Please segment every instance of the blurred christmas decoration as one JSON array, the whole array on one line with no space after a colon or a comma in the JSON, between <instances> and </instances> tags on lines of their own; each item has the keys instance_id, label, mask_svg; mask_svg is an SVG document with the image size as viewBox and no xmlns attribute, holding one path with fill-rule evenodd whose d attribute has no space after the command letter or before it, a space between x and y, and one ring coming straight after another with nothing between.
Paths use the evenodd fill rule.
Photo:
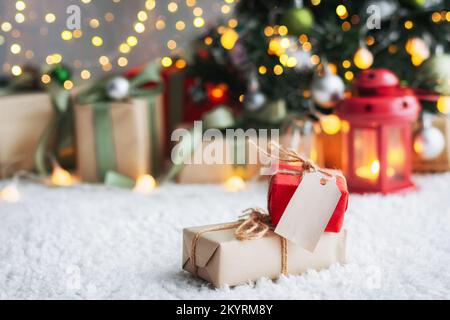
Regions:
<instances>
[{"instance_id":1,"label":"blurred christmas decoration","mask_svg":"<svg viewBox=\"0 0 450 320\"><path fill-rule=\"evenodd\" d=\"M252 73L250 77L249 82L247 93L245 94L243 104L244 104L244 108L249 111L256 111L263 107L266 102L266 96L261 92L259 83L257 77L256 73Z\"/></svg>"},{"instance_id":2,"label":"blurred christmas decoration","mask_svg":"<svg viewBox=\"0 0 450 320\"><path fill-rule=\"evenodd\" d=\"M345 85L342 79L338 76L333 74L327 64L320 73L315 75L314 79L311 86L311 91L313 99L320 107L325 108L332 108L343 98L345 89Z\"/></svg>"},{"instance_id":3,"label":"blurred christmas decoration","mask_svg":"<svg viewBox=\"0 0 450 320\"><path fill-rule=\"evenodd\" d=\"M420 86L425 88L430 89L439 94L446 96L450 96L450 54L439 54L432 57L426 61L420 69L420 73L418 73L417 77L417 81Z\"/></svg>"},{"instance_id":4,"label":"blurred christmas decoration","mask_svg":"<svg viewBox=\"0 0 450 320\"><path fill-rule=\"evenodd\" d=\"M232 192L236 192L244 190L246 186L246 184L243 178L239 176L231 176L224 184L225 189L228 191Z\"/></svg>"},{"instance_id":5,"label":"blurred christmas decoration","mask_svg":"<svg viewBox=\"0 0 450 320\"><path fill-rule=\"evenodd\" d=\"M51 185L55 186L64 187L72 186L74 183L74 179L72 175L67 170L63 169L60 165L55 162L53 171L50 177L50 181Z\"/></svg>"},{"instance_id":6,"label":"blurred christmas decoration","mask_svg":"<svg viewBox=\"0 0 450 320\"><path fill-rule=\"evenodd\" d=\"M13 203L20 201L21 197L21 195L18 189L18 179L14 177L13 181L1 189L0 190L0 203L1 201Z\"/></svg>"},{"instance_id":7,"label":"blurred christmas decoration","mask_svg":"<svg viewBox=\"0 0 450 320\"><path fill-rule=\"evenodd\" d=\"M303 6L303 0L294 0L294 7L289 9L285 10L280 20L280 24L286 26L288 30L288 33L293 35L298 36L309 33L314 24L314 16L310 9Z\"/></svg>"},{"instance_id":8,"label":"blurred christmas decoration","mask_svg":"<svg viewBox=\"0 0 450 320\"><path fill-rule=\"evenodd\" d=\"M136 193L144 195L148 195L152 193L156 187L156 180L150 175L142 175L137 179L136 184L133 190Z\"/></svg>"},{"instance_id":9,"label":"blurred christmas decoration","mask_svg":"<svg viewBox=\"0 0 450 320\"><path fill-rule=\"evenodd\" d=\"M106 91L107 95L110 99L117 100L122 100L128 97L130 93L130 84L129 82L126 78L122 77L116 77L110 80L109 80L107 84L106 85Z\"/></svg>"},{"instance_id":10,"label":"blurred christmas decoration","mask_svg":"<svg viewBox=\"0 0 450 320\"><path fill-rule=\"evenodd\" d=\"M354 63L359 69L363 69L364 70L369 68L373 65L374 59L374 58L371 52L365 47L362 47L358 49L354 55L353 59Z\"/></svg>"},{"instance_id":11,"label":"blurred christmas decoration","mask_svg":"<svg viewBox=\"0 0 450 320\"><path fill-rule=\"evenodd\" d=\"M431 160L436 158L444 151L445 147L445 138L442 132L437 128L432 126L432 120L429 115L425 114L422 125L418 132L416 132L413 145L414 146L414 150L422 159L427 160Z\"/></svg>"}]
</instances>

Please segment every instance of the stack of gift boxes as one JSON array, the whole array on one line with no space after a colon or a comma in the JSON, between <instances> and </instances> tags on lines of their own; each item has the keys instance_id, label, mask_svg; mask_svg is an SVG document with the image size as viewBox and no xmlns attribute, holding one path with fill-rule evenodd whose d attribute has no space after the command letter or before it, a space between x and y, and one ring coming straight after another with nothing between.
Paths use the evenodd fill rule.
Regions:
<instances>
[{"instance_id":1,"label":"stack of gift boxes","mask_svg":"<svg viewBox=\"0 0 450 320\"><path fill-rule=\"evenodd\" d=\"M281 275L295 275L303 273L310 269L319 270L327 268L334 264L344 264L346 259L346 244L347 232L343 228L344 215L348 205L348 192L345 178L337 171L322 169L306 161L295 164L281 164L271 177L268 190L268 201L269 215L260 209L249 209L245 211L246 215L236 222L183 229L183 269L219 287L226 285L232 286L257 280L262 277L276 279Z\"/></svg>"}]
</instances>

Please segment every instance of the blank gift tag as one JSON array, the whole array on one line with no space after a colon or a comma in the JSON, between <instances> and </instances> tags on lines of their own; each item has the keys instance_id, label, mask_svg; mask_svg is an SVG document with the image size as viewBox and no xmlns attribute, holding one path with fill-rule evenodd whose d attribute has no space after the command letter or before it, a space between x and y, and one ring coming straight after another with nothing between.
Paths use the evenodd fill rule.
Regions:
<instances>
[{"instance_id":1,"label":"blank gift tag","mask_svg":"<svg viewBox=\"0 0 450 320\"><path fill-rule=\"evenodd\" d=\"M336 178L329 178L319 172L313 173L306 173L297 189L292 197L274 232L281 236L311 252L313 252L333 213L341 196L341 193L336 184Z\"/></svg>"}]
</instances>

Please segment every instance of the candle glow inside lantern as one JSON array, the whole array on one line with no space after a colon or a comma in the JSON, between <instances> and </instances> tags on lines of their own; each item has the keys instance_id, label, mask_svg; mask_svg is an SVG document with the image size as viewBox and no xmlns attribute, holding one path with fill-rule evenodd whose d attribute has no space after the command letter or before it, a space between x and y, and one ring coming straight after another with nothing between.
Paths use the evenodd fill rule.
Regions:
<instances>
[{"instance_id":1,"label":"candle glow inside lantern","mask_svg":"<svg viewBox=\"0 0 450 320\"><path fill-rule=\"evenodd\" d=\"M400 191L414 187L411 178L411 157L412 123L417 119L420 109L420 104L412 90L400 87L398 77L390 71L385 69L363 70L354 82L355 94L341 102L338 108L338 114L348 125L348 131L344 134L343 167L349 185L350 191L358 193L377 192L385 194Z\"/></svg>"}]
</instances>

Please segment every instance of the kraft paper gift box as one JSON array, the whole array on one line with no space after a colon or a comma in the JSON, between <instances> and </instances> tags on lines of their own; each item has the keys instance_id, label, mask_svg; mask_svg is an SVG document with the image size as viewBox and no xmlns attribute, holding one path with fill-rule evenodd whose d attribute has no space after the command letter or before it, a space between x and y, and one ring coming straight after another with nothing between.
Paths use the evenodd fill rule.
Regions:
<instances>
[{"instance_id":1,"label":"kraft paper gift box","mask_svg":"<svg viewBox=\"0 0 450 320\"><path fill-rule=\"evenodd\" d=\"M74 106L77 148L78 152L77 156L79 173L82 180L88 182L95 182L102 181L108 171L113 171L129 177L135 179L144 174L158 175L163 155L157 148L163 144L163 110L162 95L154 96L152 108L148 98L136 98L128 100L80 105Z\"/></svg>"},{"instance_id":2,"label":"kraft paper gift box","mask_svg":"<svg viewBox=\"0 0 450 320\"><path fill-rule=\"evenodd\" d=\"M226 230L206 232L199 237L196 248L195 267L191 261L192 243L197 233L210 228L210 226L183 229L183 269L211 283L216 287L221 287L225 285L233 286L257 280L263 276L274 280L280 277L282 265L282 256L281 237L270 230L263 238L253 240L237 240L235 236L235 228ZM342 264L346 263L346 241L347 233L345 229L338 233L324 233L321 237L318 244L312 253L299 246L287 241L286 259L287 275L297 275L303 273L310 269L318 270L325 269L336 263Z\"/></svg>"},{"instance_id":3,"label":"kraft paper gift box","mask_svg":"<svg viewBox=\"0 0 450 320\"><path fill-rule=\"evenodd\" d=\"M237 175L247 180L249 180L259 176L261 163L268 163L265 155L259 151L257 147L247 139L241 146L238 144L235 149L238 152L245 152L245 164L239 164L231 158L231 153L228 148L233 148L232 143L228 144L226 138L218 140L201 142L203 147L195 149L191 159L202 156L202 151L206 148L215 149L215 143L218 150L222 149L223 158L227 163L209 164L204 163L200 164L186 164L177 176L177 182L186 184L217 183L222 183L234 175ZM262 148L267 150L267 139L259 137L253 141ZM190 127L185 125L184 127Z\"/></svg>"},{"instance_id":4,"label":"kraft paper gift box","mask_svg":"<svg viewBox=\"0 0 450 320\"><path fill-rule=\"evenodd\" d=\"M0 97L0 178L10 175L19 170L32 170L35 165L35 152L42 135L51 122L55 118L55 113L50 96L46 93L24 93Z\"/></svg>"},{"instance_id":5,"label":"kraft paper gift box","mask_svg":"<svg viewBox=\"0 0 450 320\"><path fill-rule=\"evenodd\" d=\"M443 133L445 140L445 147L442 153L434 159L428 160L423 159L418 156L414 151L413 154L413 170L416 172L435 172L450 171L450 117L445 115L437 115L433 116L432 125L438 129Z\"/></svg>"}]
</instances>

